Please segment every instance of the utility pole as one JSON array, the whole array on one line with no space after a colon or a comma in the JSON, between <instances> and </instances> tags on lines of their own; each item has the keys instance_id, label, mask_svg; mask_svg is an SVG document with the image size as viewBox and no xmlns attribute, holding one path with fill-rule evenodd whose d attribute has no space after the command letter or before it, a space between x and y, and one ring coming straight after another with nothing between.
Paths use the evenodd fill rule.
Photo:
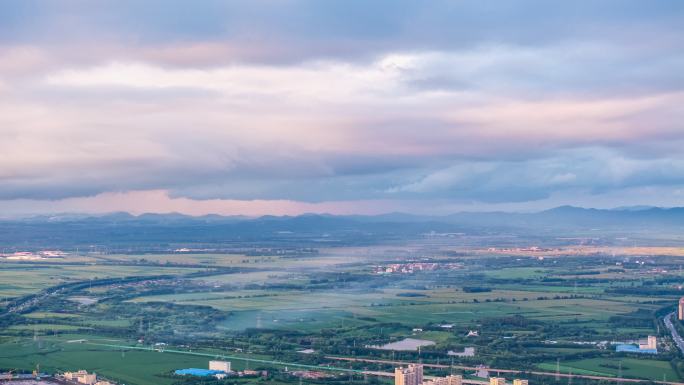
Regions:
<instances>
[{"instance_id":1,"label":"utility pole","mask_svg":"<svg viewBox=\"0 0 684 385\"><path fill-rule=\"evenodd\" d=\"M617 380L618 384L621 382L622 376L622 362L620 359L619 363L618 378Z\"/></svg>"}]
</instances>

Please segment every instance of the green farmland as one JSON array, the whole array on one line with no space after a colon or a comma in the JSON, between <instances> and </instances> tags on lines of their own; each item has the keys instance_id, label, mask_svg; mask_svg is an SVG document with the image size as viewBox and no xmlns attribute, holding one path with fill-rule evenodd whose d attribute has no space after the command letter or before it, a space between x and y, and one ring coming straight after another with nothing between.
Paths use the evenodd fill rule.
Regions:
<instances>
[{"instance_id":1,"label":"green farmland","mask_svg":"<svg viewBox=\"0 0 684 385\"><path fill-rule=\"evenodd\" d=\"M662 325L662 314L671 310L678 297L670 288L682 278L677 271L660 277L639 266L616 269L614 259L607 257L597 268L595 257L576 256L549 260L471 256L434 259L448 268L393 275L373 273L384 251L378 249L365 255L353 249L354 256L347 259L339 249L329 253L295 257L206 254L112 255L80 256L74 261L0 264L5 306L41 293L36 303L2 319L0 334L0 368L31 370L37 364L46 371L87 369L132 385L176 384L180 379L169 376L173 370L190 366L206 367L204 358L156 352L120 350L77 342L82 339L152 347L156 345L197 349L315 365L327 363L325 355L422 361L428 363L450 362L468 366L484 364L500 368L555 371L555 359L560 358L562 372L613 377L620 374L631 378L680 380L680 360ZM634 341L657 334L661 353L655 357L620 356L600 341ZM388 351L372 348L408 338L432 341L420 351ZM476 349L475 357L452 357L448 351L461 351L468 346ZM290 377L273 367L275 375L267 381L288 383ZM385 364L371 368L382 372L393 369ZM310 349L316 353L307 356L296 352ZM50 288L58 285L64 288L51 294ZM609 275L621 276L614 282ZM79 361L79 368L68 365Z\"/></svg>"}]
</instances>

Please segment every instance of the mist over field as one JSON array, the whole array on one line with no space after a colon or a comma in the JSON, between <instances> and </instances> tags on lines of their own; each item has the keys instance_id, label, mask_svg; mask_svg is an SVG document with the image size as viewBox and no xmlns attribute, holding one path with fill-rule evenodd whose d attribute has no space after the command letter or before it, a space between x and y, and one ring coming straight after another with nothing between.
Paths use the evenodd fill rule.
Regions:
<instances>
[{"instance_id":1,"label":"mist over field","mask_svg":"<svg viewBox=\"0 0 684 385\"><path fill-rule=\"evenodd\" d=\"M684 385L684 24L684 2L677 0L542 1L538 0L194 0L4 0L0 2L0 383L8 385L541 385Z\"/></svg>"}]
</instances>

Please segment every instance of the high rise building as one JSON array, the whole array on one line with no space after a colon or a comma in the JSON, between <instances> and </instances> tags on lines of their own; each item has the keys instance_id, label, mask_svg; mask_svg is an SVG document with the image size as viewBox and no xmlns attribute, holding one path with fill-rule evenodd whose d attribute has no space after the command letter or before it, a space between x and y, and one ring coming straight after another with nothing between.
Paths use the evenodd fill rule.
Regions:
<instances>
[{"instance_id":1,"label":"high rise building","mask_svg":"<svg viewBox=\"0 0 684 385\"><path fill-rule=\"evenodd\" d=\"M681 297L679 301L678 314L678 319L681 320L679 321L684 320L684 297Z\"/></svg>"},{"instance_id":2,"label":"high rise building","mask_svg":"<svg viewBox=\"0 0 684 385\"><path fill-rule=\"evenodd\" d=\"M409 364L407 368L401 367L395 369L395 385L422 385L423 381L423 366L418 364Z\"/></svg>"},{"instance_id":3,"label":"high rise building","mask_svg":"<svg viewBox=\"0 0 684 385\"><path fill-rule=\"evenodd\" d=\"M489 382L490 385L505 385L505 378L501 377L490 377Z\"/></svg>"}]
</instances>

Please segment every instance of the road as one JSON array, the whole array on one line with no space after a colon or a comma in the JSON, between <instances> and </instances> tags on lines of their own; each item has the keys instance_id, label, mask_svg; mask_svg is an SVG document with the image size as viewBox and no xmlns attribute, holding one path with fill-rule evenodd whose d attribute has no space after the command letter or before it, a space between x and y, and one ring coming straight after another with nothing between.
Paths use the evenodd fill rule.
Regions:
<instances>
[{"instance_id":1,"label":"road","mask_svg":"<svg viewBox=\"0 0 684 385\"><path fill-rule=\"evenodd\" d=\"M677 331L673 324L673 319L675 315L675 312L672 312L664 317L664 321L665 325L670 332L675 343L683 355L684 353L684 341Z\"/></svg>"},{"instance_id":2,"label":"road","mask_svg":"<svg viewBox=\"0 0 684 385\"><path fill-rule=\"evenodd\" d=\"M147 281L164 280L171 280L185 277L187 275L170 275L141 276L132 276L120 278L105 278L79 281L64 283L44 289L36 294L32 294L12 299L4 310L0 310L0 318L13 314L26 312L46 301L57 296L63 296L67 295L72 291L76 291L87 287L91 288L93 287L119 284L142 283ZM198 275L192 275L193 277Z\"/></svg>"},{"instance_id":3,"label":"road","mask_svg":"<svg viewBox=\"0 0 684 385\"><path fill-rule=\"evenodd\" d=\"M155 351L169 353L208 357L220 359L227 359L269 364L288 367L302 368L316 370L322 370L342 372L351 372L363 374L387 377L393 377L393 373L387 372L362 370L329 366L312 365L264 359L250 358L242 356L226 355L212 353L196 352L184 350L170 349L166 348L162 350L151 347L98 343L96 342L86 341L82 342L89 345L106 347L118 349L125 349L149 351ZM542 376L557 376L563 378L578 378L594 380L614 381L624 383L639 383L648 382L667 385L684 385L684 383L679 382L657 381L651 381L642 379L624 378L619 378L603 376L572 374L567 374L551 372L533 371L525 371L509 369L502 369L488 368L487 370L491 372L514 374L524 373ZM405 366L411 362L357 358L333 356L326 356L325 358L333 360L352 362L360 362L389 364L395 366ZM436 364L423 364L423 366L438 368L451 368L467 370L478 370L474 367L442 365ZM475 385L483 385L488 383L486 381L468 380L463 382Z\"/></svg>"},{"instance_id":4,"label":"road","mask_svg":"<svg viewBox=\"0 0 684 385\"><path fill-rule=\"evenodd\" d=\"M549 376L565 378L578 378L594 380L615 381L625 383L640 383L647 382L671 385L684 385L684 383L679 382L657 381L651 381L642 379L624 378L620 378L603 376L555 373L556 372L529 371L525 371L510 369L504 369L488 368L487 370L491 372L496 372L500 374L517 374L524 373L542 376ZM357 358L330 356L326 356L327 359L346 361L351 361L375 363L388 364L396 366L404 366L411 363L401 361L381 360ZM443 368L450 368L466 370L479 370L475 367L442 365L436 364L426 364L421 364L426 367Z\"/></svg>"},{"instance_id":5,"label":"road","mask_svg":"<svg viewBox=\"0 0 684 385\"><path fill-rule=\"evenodd\" d=\"M106 347L111 348L163 352L167 353L200 356L221 359L227 359L269 364L288 367L302 368L316 370L322 370L342 372L348 372L387 377L394 377L393 373L389 372L363 370L330 366L326 366L312 365L272 360L252 358L240 356L172 349L166 348L162 350L151 347L136 346L106 343L99 343L85 340L87 341L81 342L89 345ZM542 376L557 376L563 378L577 378L594 380L613 381L624 383L640 383L647 382L668 385L684 385L684 383L679 382L659 381L652 381L641 379L573 374L567 374L551 372L533 371L525 371L510 369L504 369L488 368L487 370L491 372L514 374L524 373ZM331 356L324 357L333 360L352 362L361 362L387 364L395 366L404 366L412 362L384 360ZM452 368L466 370L476 370L480 368L462 366L456 366L433 364L424 364L422 366L438 368ZM484 385L489 383L485 381L469 380L464 380L464 383L476 385Z\"/></svg>"}]
</instances>

